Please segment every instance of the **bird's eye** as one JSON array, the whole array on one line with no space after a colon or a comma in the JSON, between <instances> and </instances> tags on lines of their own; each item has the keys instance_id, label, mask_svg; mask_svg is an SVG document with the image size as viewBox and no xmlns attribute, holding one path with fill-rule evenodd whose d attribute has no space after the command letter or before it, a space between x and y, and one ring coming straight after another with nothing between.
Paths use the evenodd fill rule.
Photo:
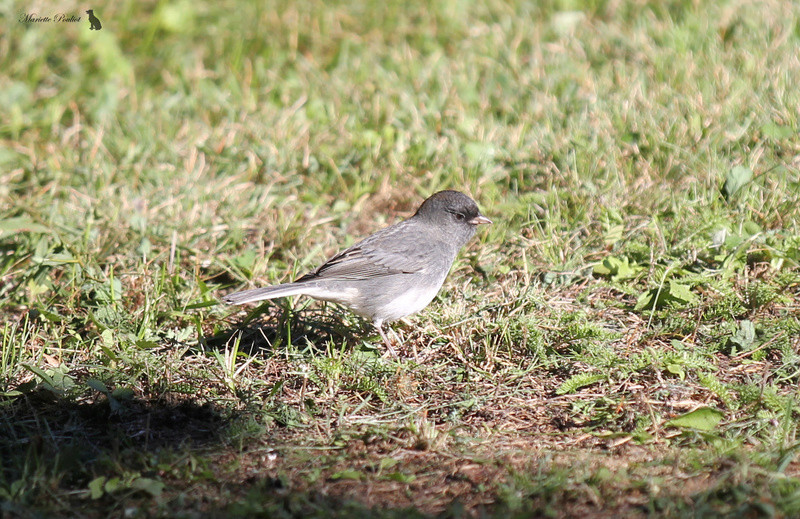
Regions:
<instances>
[{"instance_id":1,"label":"bird's eye","mask_svg":"<svg viewBox=\"0 0 800 519\"><path fill-rule=\"evenodd\" d=\"M458 221L462 221L465 219L465 215L460 213L455 213L455 217Z\"/></svg>"}]
</instances>

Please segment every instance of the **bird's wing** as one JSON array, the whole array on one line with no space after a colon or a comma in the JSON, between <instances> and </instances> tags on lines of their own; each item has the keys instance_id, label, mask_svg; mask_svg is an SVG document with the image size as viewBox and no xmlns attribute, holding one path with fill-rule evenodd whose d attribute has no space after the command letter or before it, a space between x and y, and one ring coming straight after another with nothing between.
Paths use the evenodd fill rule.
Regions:
<instances>
[{"instance_id":1,"label":"bird's wing","mask_svg":"<svg viewBox=\"0 0 800 519\"><path fill-rule=\"evenodd\" d=\"M410 256L397 252L367 250L356 246L332 258L327 262L297 281L303 281L307 278L346 279L362 279L386 275L409 273L413 273L421 271L425 266L419 253L414 256Z\"/></svg>"},{"instance_id":2,"label":"bird's wing","mask_svg":"<svg viewBox=\"0 0 800 519\"><path fill-rule=\"evenodd\" d=\"M313 271L298 279L298 283L322 278L327 279L358 280L388 275L414 273L424 270L430 263L428 257L431 243L420 246L419 240L423 237L418 235L416 240L408 240L398 239L404 234L401 230L405 227L402 223L397 226L384 229L338 254Z\"/></svg>"}]
</instances>

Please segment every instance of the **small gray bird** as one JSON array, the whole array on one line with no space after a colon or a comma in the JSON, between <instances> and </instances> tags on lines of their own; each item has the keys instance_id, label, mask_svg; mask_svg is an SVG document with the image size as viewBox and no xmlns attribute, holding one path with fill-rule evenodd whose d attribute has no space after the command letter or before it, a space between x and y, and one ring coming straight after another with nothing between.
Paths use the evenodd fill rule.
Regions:
<instances>
[{"instance_id":1,"label":"small gray bird","mask_svg":"<svg viewBox=\"0 0 800 519\"><path fill-rule=\"evenodd\" d=\"M471 198L457 191L448 190L435 193L424 201L412 217L375 233L334 256L316 269L290 283L243 291L225 296L222 300L232 305L295 295L305 295L313 298L342 304L358 314L371 320L381 336L390 353L394 353L390 342L382 328L383 323L394 321L418 312L427 306L438 293L459 251L473 236L479 224L491 224L491 220L481 214L477 205Z\"/></svg>"}]
</instances>

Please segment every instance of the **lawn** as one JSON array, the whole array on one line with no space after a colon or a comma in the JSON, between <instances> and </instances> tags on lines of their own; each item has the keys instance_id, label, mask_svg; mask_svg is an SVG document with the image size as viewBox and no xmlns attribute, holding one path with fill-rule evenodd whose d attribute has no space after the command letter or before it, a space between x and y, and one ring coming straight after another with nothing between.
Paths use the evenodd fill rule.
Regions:
<instances>
[{"instance_id":1,"label":"lawn","mask_svg":"<svg viewBox=\"0 0 800 519\"><path fill-rule=\"evenodd\" d=\"M91 31L86 7L50 2L4 2L0 56L0 517L796 517L800 514L800 89L800 5L781 1L500 1L389 2L118 1L91 5L103 28ZM394 325L399 357L384 356L384 347L370 323L335 305L297 297L234 308L219 302L229 292L292 280L369 233L410 216L422 200L440 189L457 189L471 195L494 224L483 226L459 256L439 296L421 313Z\"/></svg>"}]
</instances>

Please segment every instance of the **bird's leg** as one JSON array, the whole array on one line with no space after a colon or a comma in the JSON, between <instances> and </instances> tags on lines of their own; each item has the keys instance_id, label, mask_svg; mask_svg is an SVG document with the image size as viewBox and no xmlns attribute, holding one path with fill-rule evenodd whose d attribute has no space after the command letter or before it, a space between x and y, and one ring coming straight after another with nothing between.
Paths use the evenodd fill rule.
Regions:
<instances>
[{"instance_id":1,"label":"bird's leg","mask_svg":"<svg viewBox=\"0 0 800 519\"><path fill-rule=\"evenodd\" d=\"M382 328L382 321L375 321L374 325L378 331L382 338L387 350L384 356L388 355L395 358L397 357L397 354L392 346L391 342L385 333Z\"/></svg>"}]
</instances>

